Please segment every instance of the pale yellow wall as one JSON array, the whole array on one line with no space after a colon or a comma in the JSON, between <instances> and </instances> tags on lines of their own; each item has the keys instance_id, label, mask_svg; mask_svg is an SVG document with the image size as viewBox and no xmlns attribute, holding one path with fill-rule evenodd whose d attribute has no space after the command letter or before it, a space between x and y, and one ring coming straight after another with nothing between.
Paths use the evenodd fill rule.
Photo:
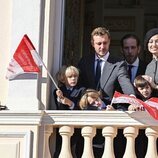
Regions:
<instances>
[{"instance_id":1,"label":"pale yellow wall","mask_svg":"<svg viewBox=\"0 0 158 158\"><path fill-rule=\"evenodd\" d=\"M6 70L10 57L10 49L11 39L10 41L11 33L11 22L12 2L11 0L1 0L0 3L0 100L2 104L5 104L6 102L8 86L8 82L5 78Z\"/></svg>"}]
</instances>

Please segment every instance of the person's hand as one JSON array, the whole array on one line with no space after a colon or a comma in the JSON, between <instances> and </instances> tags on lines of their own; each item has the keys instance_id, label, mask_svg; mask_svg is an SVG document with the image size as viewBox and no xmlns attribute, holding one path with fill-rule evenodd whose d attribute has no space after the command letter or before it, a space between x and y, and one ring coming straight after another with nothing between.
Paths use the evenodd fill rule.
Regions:
<instances>
[{"instance_id":1,"label":"person's hand","mask_svg":"<svg viewBox=\"0 0 158 158\"><path fill-rule=\"evenodd\" d=\"M69 99L65 97L61 98L63 99L60 99L62 104L63 104L67 105L71 107L73 104L73 102Z\"/></svg>"},{"instance_id":2,"label":"person's hand","mask_svg":"<svg viewBox=\"0 0 158 158\"><path fill-rule=\"evenodd\" d=\"M139 106L134 104L131 104L130 106L129 104L128 111L144 111L145 110L143 106Z\"/></svg>"},{"instance_id":3,"label":"person's hand","mask_svg":"<svg viewBox=\"0 0 158 158\"><path fill-rule=\"evenodd\" d=\"M107 111L111 111L115 110L112 105L107 105L106 109Z\"/></svg>"},{"instance_id":4,"label":"person's hand","mask_svg":"<svg viewBox=\"0 0 158 158\"><path fill-rule=\"evenodd\" d=\"M149 82L152 88L157 89L158 89L158 85L155 84L152 78L153 77L151 77L147 75L142 75L143 78Z\"/></svg>"},{"instance_id":5,"label":"person's hand","mask_svg":"<svg viewBox=\"0 0 158 158\"><path fill-rule=\"evenodd\" d=\"M62 91L59 89L56 90L56 95L60 98L58 99L63 99L64 97Z\"/></svg>"}]
</instances>

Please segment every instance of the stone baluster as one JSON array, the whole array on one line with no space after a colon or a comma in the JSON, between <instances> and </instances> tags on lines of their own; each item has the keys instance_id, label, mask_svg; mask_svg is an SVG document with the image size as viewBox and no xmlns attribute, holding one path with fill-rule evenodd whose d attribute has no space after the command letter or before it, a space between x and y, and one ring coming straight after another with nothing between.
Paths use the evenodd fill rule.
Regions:
<instances>
[{"instance_id":1,"label":"stone baluster","mask_svg":"<svg viewBox=\"0 0 158 158\"><path fill-rule=\"evenodd\" d=\"M124 158L136 158L135 147L135 138L137 137L138 133L138 129L135 127L126 127L124 130L124 135L126 138L126 143L127 141L126 146L126 148L125 153L123 157Z\"/></svg>"},{"instance_id":2,"label":"stone baluster","mask_svg":"<svg viewBox=\"0 0 158 158\"><path fill-rule=\"evenodd\" d=\"M45 134L44 139L44 157L47 158L51 158L51 156L49 148L49 138L53 132L53 127L51 126L45 126L45 131L44 136Z\"/></svg>"},{"instance_id":3,"label":"stone baluster","mask_svg":"<svg viewBox=\"0 0 158 158\"><path fill-rule=\"evenodd\" d=\"M158 158L156 145L156 141L158 136L158 127L157 129L155 128L146 128L146 132L145 130L146 135L148 138L148 143L147 152L145 158Z\"/></svg>"},{"instance_id":4,"label":"stone baluster","mask_svg":"<svg viewBox=\"0 0 158 158\"><path fill-rule=\"evenodd\" d=\"M84 128L83 126L81 133L82 131L82 135L84 138L84 148L82 156L82 158L94 158L93 150L92 145L92 140L96 133L96 128L95 127L85 126Z\"/></svg>"},{"instance_id":5,"label":"stone baluster","mask_svg":"<svg viewBox=\"0 0 158 158\"><path fill-rule=\"evenodd\" d=\"M59 157L60 158L72 158L71 150L70 145L70 139L74 131L74 128L70 126L62 126L61 128L60 126L59 132L62 137L62 144L61 151Z\"/></svg>"},{"instance_id":6,"label":"stone baluster","mask_svg":"<svg viewBox=\"0 0 158 158\"><path fill-rule=\"evenodd\" d=\"M113 144L113 140L115 136L116 138L117 130L115 127L107 126L108 127L104 127L102 131L102 133L105 138L105 143L104 152L102 158L115 158Z\"/></svg>"}]
</instances>

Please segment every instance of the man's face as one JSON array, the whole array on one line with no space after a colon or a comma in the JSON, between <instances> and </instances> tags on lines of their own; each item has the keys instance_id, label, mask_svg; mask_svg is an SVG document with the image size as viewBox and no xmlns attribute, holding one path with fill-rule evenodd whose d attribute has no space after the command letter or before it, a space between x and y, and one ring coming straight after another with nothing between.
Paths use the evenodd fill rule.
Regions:
<instances>
[{"instance_id":1,"label":"man's face","mask_svg":"<svg viewBox=\"0 0 158 158\"><path fill-rule=\"evenodd\" d=\"M94 47L95 51L99 57L102 57L106 55L106 54L109 50L110 40L107 34L106 34L102 36L97 35L93 36L92 45Z\"/></svg>"},{"instance_id":2,"label":"man's face","mask_svg":"<svg viewBox=\"0 0 158 158\"><path fill-rule=\"evenodd\" d=\"M124 39L123 44L122 52L126 61L130 64L133 64L138 56L140 51L140 46L137 46L137 42L136 39L132 38L126 38L128 39Z\"/></svg>"}]
</instances>

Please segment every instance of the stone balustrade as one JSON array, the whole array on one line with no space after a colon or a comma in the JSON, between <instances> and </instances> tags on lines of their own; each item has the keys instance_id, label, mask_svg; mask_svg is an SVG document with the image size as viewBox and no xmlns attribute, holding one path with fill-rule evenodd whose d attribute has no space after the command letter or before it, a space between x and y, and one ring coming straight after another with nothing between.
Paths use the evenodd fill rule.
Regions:
<instances>
[{"instance_id":1,"label":"stone balustrade","mask_svg":"<svg viewBox=\"0 0 158 158\"><path fill-rule=\"evenodd\" d=\"M114 151L114 139L117 137L119 128L123 130L123 135L126 140L126 144L124 152L123 158L136 158L135 143L138 134L141 129L145 129L145 134L148 140L147 148L145 158L157 158L157 145L156 141L158 136L158 125L157 120L155 120L146 112L133 112L111 111L62 111L50 110L42 111L27 111L23 112L19 111L0 111L0 151L3 155L3 157L8 158L12 157L13 158L53 158L53 154L55 150L55 134L56 128L59 128L59 133L62 138L62 144L60 153L59 158L73 158L71 151L70 140L75 128L81 128L81 134L84 139L84 144L83 149L82 158L94 158L93 145L92 141L95 135L97 129L102 129L102 136L105 138L104 147L102 158L113 158L118 157Z\"/></svg>"}]
</instances>

